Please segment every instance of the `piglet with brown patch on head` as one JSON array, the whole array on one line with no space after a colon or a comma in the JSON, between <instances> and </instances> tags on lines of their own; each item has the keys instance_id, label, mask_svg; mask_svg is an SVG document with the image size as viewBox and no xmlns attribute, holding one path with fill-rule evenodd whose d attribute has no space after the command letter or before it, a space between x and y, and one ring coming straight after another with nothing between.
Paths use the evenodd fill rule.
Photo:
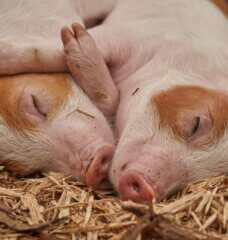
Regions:
<instances>
[{"instance_id":1,"label":"piglet with brown patch on head","mask_svg":"<svg viewBox=\"0 0 228 240\"><path fill-rule=\"evenodd\" d=\"M119 140L110 169L110 178L114 186L124 200L143 201L157 201L170 196L189 182L221 174L228 174L228 137L227 133L228 109L228 29L227 18L208 1L188 0L159 1L153 0L124 0L119 2L115 8L102 25L89 31L108 66L112 76L120 92L120 101L116 119L116 124ZM63 34L68 41L64 41L67 61L77 81L78 72L74 57L78 50L77 35L78 25L72 25L76 40L70 34L69 30L64 29ZM93 93L92 89L96 88L97 82L101 82L99 78L94 78L94 84L85 81L78 81L80 85L90 97Z\"/></svg>"},{"instance_id":2,"label":"piglet with brown patch on head","mask_svg":"<svg viewBox=\"0 0 228 240\"><path fill-rule=\"evenodd\" d=\"M7 169L15 171L21 174L27 174L36 171L61 171L80 181L85 181L90 186L97 187L107 176L107 170L113 154L114 148L114 139L113 134L105 118L102 114L92 103L79 87L75 83L69 74L24 74L13 76L0 76L0 164L4 165Z\"/></svg>"},{"instance_id":3,"label":"piglet with brown patch on head","mask_svg":"<svg viewBox=\"0 0 228 240\"><path fill-rule=\"evenodd\" d=\"M17 75L0 77L0 163L8 169L24 174L36 171L61 171L68 175L72 175L77 180L85 181L88 186L101 187L101 181L107 177L109 164L113 154L115 141L111 128L103 115L74 81L70 74L43 74L43 72L67 72L67 66L64 59L64 54L60 36L60 29L65 25L70 25L74 20L90 28L104 18L115 5L116 0L103 1L97 0L67 0L63 1L43 0L32 1L28 0L14 0L14 7L8 0L1 0L0 5L0 75L19 74ZM103 104L100 109L107 109L107 115L112 115L117 105L118 99L118 92L116 88L110 94L103 89L93 92L97 100ZM81 39L81 45L84 51L78 52L77 64L83 69L85 60L95 49L93 45L87 43L87 39ZM100 79L110 87L114 85L105 64L99 66L102 70L96 67L98 72L106 72ZM87 73L87 79L91 78L91 66ZM111 98L115 98L115 102L109 102ZM18 73L37 73L35 74L20 74Z\"/></svg>"}]
</instances>

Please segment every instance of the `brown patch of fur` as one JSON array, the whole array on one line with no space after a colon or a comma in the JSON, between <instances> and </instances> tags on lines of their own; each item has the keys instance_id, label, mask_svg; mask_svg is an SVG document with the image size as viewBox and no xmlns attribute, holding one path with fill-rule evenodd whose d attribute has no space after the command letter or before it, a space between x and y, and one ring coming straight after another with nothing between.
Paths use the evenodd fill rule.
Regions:
<instances>
[{"instance_id":1,"label":"brown patch of fur","mask_svg":"<svg viewBox=\"0 0 228 240\"><path fill-rule=\"evenodd\" d=\"M175 138L179 139L186 140L182 133L180 126L180 120L184 114L194 113L192 114L205 114L211 117L213 124L213 131L212 138L209 142L218 140L224 133L227 124L228 118L228 98L223 94L212 90L197 86L177 86L173 88L168 90L162 91L158 94L152 98L152 104L155 103L157 107L159 114L160 118L159 125L160 128L167 128L171 129Z\"/></svg>"},{"instance_id":2,"label":"brown patch of fur","mask_svg":"<svg viewBox=\"0 0 228 240\"><path fill-rule=\"evenodd\" d=\"M228 4L227 0L211 0L215 3L213 4L216 4L225 15L228 16Z\"/></svg>"},{"instance_id":3,"label":"brown patch of fur","mask_svg":"<svg viewBox=\"0 0 228 240\"><path fill-rule=\"evenodd\" d=\"M26 130L35 131L36 127L34 123L22 112L19 106L20 98L22 93L25 86L30 85L34 85L41 89L45 90L50 97L52 103L51 110L46 118L52 119L66 100L70 93L70 87L67 80L69 75L63 74L20 74L22 75L8 76L4 76L0 77L0 116L9 127L19 130Z\"/></svg>"}]
</instances>

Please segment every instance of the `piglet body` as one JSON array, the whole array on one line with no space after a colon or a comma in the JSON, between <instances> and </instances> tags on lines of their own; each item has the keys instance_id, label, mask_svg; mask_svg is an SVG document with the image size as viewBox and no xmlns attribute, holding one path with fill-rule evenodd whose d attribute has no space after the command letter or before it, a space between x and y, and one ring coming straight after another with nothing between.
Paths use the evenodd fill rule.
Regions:
<instances>
[{"instance_id":1,"label":"piglet body","mask_svg":"<svg viewBox=\"0 0 228 240\"><path fill-rule=\"evenodd\" d=\"M116 124L119 140L109 173L111 181L123 199L130 199L134 201L158 201L173 194L188 182L221 174L228 174L228 143L227 126L228 116L227 112L228 106L228 27L227 20L219 10L208 1L169 0L159 1L146 0L140 1L127 0L120 1L106 19L102 25L89 31L103 57L120 92L120 101L116 119ZM73 55L76 47L65 42L65 46L68 50L66 54L67 61L73 74L77 75L77 67ZM89 96L99 80L95 78L93 88L85 81L79 83ZM74 36L70 39L69 31L65 30L63 35L72 43ZM76 33L78 28L74 24L73 29Z\"/></svg>"},{"instance_id":2,"label":"piglet body","mask_svg":"<svg viewBox=\"0 0 228 240\"><path fill-rule=\"evenodd\" d=\"M54 0L47 1L41 0L35 1L35 2L27 0L15 0L13 4L6 0L2 0L0 4L0 19L1 23L0 30L0 75L5 74L6 75L27 72L36 73L41 72L64 72L68 71L64 58L60 36L59 36L61 28L66 25L70 26L71 22L77 22L84 26L89 27L95 25L97 21L102 20L111 10L114 7L116 0L103 1L99 0L94 1L86 0L66 0L58 2Z\"/></svg>"},{"instance_id":3,"label":"piglet body","mask_svg":"<svg viewBox=\"0 0 228 240\"><path fill-rule=\"evenodd\" d=\"M97 20L101 19L112 9L114 1L108 1L104 3L100 1L74 1L68 0L59 2L53 1L43 1L17 0L12 3L4 0L0 4L0 76L0 129L0 164L10 170L25 174L37 171L61 171L77 180L86 182L88 186L98 187L103 179L107 178L108 166L113 155L115 141L111 128L103 115L75 82L70 74L62 73L57 74L52 72L62 72L67 71L60 35L60 28L75 21L83 25L91 26L95 24ZM89 46L82 54L87 54L93 51L93 46ZM82 40L82 47L87 43ZM49 74L42 73L47 71ZM107 75L111 79L110 75Z\"/></svg>"}]
</instances>

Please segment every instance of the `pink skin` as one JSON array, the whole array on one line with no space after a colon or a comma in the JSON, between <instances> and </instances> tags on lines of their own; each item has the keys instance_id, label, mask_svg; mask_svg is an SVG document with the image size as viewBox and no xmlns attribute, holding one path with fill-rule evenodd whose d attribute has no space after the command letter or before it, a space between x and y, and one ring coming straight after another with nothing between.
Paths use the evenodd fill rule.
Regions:
<instances>
[{"instance_id":1,"label":"pink skin","mask_svg":"<svg viewBox=\"0 0 228 240\"><path fill-rule=\"evenodd\" d=\"M102 181L106 179L107 181L108 173L108 168L112 158L114 150L113 145L113 140L106 129L104 127L103 132L99 131L103 128L98 126L97 124L96 129L85 124L84 127L80 125L80 131L73 128L65 129L62 125L61 130L58 134L60 136L56 136L56 133L49 133L50 135L54 134L53 139L60 139L64 131L65 136L62 141L59 140L55 142L55 152L54 154L58 153L57 156L55 166L52 166L53 170L62 171L68 175L72 175L75 179L80 180L84 182L89 186L94 188L104 188L101 185ZM86 119L83 120L86 122Z\"/></svg>"},{"instance_id":2,"label":"pink skin","mask_svg":"<svg viewBox=\"0 0 228 240\"><path fill-rule=\"evenodd\" d=\"M2 105L7 104L8 108L16 106L19 110L18 112L10 110L8 113L13 121L13 127L6 121L1 120L1 130L2 134L0 148L0 163L7 166L7 162L18 167L10 170L16 171L22 174L27 174L36 171L60 171L79 181L85 182L90 186L94 188L102 188L106 186L101 182L108 178L108 167L111 161L114 150L115 140L110 127L102 113L97 109L79 87L75 83L72 77L68 74L21 74L20 76L6 77L1 77L0 92L6 91L8 94L6 98L1 101ZM62 91L64 85L59 85L60 79L66 86L66 94L60 103L57 92ZM25 123L34 125L32 129L26 127ZM1 117L5 115L6 111L1 113Z\"/></svg>"},{"instance_id":3,"label":"pink skin","mask_svg":"<svg viewBox=\"0 0 228 240\"><path fill-rule=\"evenodd\" d=\"M227 84L227 62L228 56L226 43L228 35L223 33L228 31L224 26L225 18L209 2L199 2L195 5L189 6L186 1L171 1L162 2L147 0L141 2L126 0L119 3L105 21L102 26L89 30L90 35L94 38L97 46L110 70L113 79L120 91L120 101L116 118L116 124L119 140L109 172L109 176L114 186L124 200L129 199L135 201L158 201L171 195L184 186L187 182L215 175L219 173L228 173L228 166L224 154L227 148L216 149L212 145L206 149L199 147L208 141L211 129L201 116L200 131L192 137L194 143L181 141L173 138L172 134L169 130L159 128L159 119L155 104L150 100L160 91L180 85L190 85L209 86L213 89L224 89ZM194 113L190 113L180 120L183 132L192 134L194 127ZM69 57L75 55L72 47L67 54L67 61L69 66L74 65L73 61L68 61ZM85 87L88 83L84 81L79 84L89 96L91 90ZM209 21L216 33L212 34L205 23ZM204 19L196 29L193 19L199 22L200 16ZM200 7L207 9L203 16L197 12ZM95 79L94 88L100 79ZM213 159L220 157L216 164Z\"/></svg>"},{"instance_id":4,"label":"pink skin","mask_svg":"<svg viewBox=\"0 0 228 240\"><path fill-rule=\"evenodd\" d=\"M99 0L95 1L85 0L68 0L61 2L39 0L38 2L31 3L31 1L15 1L14 10L8 2L3 0L0 4L0 17L2 25L0 36L0 75L33 72L69 72L65 59L59 34L61 27L76 21L88 27L91 27L104 18L114 7L116 0L112 0L103 2ZM103 179L107 178L108 167L112 157L114 149L114 139L113 134L106 120L102 114L91 102L77 86L71 86L75 89L75 96L71 96L70 100L74 101L67 109L63 108L49 125L44 117L35 109L31 99L31 91L22 100L21 107L28 118L33 121L34 120L39 128L39 133L43 138L45 149L42 145L41 141L37 141L36 149L30 149L30 154L38 157L32 162L26 162L30 172L35 170L50 171L54 170L63 172L70 175L77 180L85 181L88 185L95 188L99 187ZM83 75L74 75L79 82L91 78L91 69L88 68L89 64L100 65L99 61L92 62L84 64L84 59L97 50L95 45L90 44L90 37L81 35L79 31L77 37L78 42L74 40L73 44L77 49L77 64L82 67ZM99 106L108 117L116 111L118 100L118 92L110 78L108 89L113 87L114 90L106 94L106 89L101 89L95 94L98 100L102 98L103 102ZM38 86L32 87L43 107L47 108L51 105L51 101L47 101L45 94L41 94L37 93ZM77 111L69 116L67 111L75 105L80 107L80 109L94 115L94 119ZM101 74L98 72L101 81L106 78L111 77L104 63ZM28 159L32 158L21 146L21 159ZM43 151L42 154L36 154L40 147ZM7 150L3 149L4 155L8 154ZM15 161L20 158L16 154ZM115 104L111 98L115 98ZM8 150L14 153L14 149ZM1 140L7 142L6 138ZM59 115L63 118L58 119ZM29 141L24 145L29 144Z\"/></svg>"},{"instance_id":5,"label":"pink skin","mask_svg":"<svg viewBox=\"0 0 228 240\"><path fill-rule=\"evenodd\" d=\"M98 50L94 41L84 28L78 24L72 25L73 33L67 28L63 28L61 34L64 47L68 64L70 68L73 75L78 82L88 82L84 85L84 90L90 92L89 96L101 110L106 116L112 116L115 112L117 107L118 97L118 91L112 80L107 68L99 51ZM86 174L86 182L88 186L96 187L103 179L107 178L108 169L109 165L113 152L112 148L105 147L103 148L101 147L96 154ZM72 51L73 48L73 56L68 57L67 53ZM98 89L94 88L94 82L97 82ZM92 91L88 91L88 89L92 89ZM90 87L90 83L92 84Z\"/></svg>"},{"instance_id":6,"label":"pink skin","mask_svg":"<svg viewBox=\"0 0 228 240\"><path fill-rule=\"evenodd\" d=\"M136 202L149 201L160 201L164 195L166 196L170 195L170 192L176 191L182 187L184 183L179 181L180 179L184 179L185 170L186 166L177 164L179 163L175 161L176 154L174 153L167 154L161 152L162 149L157 149L151 146L149 142L137 140L137 141L125 143L120 142L120 146L115 153L115 159L121 159L121 164L117 161L113 162L110 171L110 175L113 179L117 179L117 188L120 194L120 197L124 200L132 200Z\"/></svg>"},{"instance_id":7,"label":"pink skin","mask_svg":"<svg viewBox=\"0 0 228 240\"><path fill-rule=\"evenodd\" d=\"M152 188L148 182L155 181L150 179L146 180L148 174L147 171L154 167L154 168L159 170L163 173L165 173L164 169L167 167L167 161L165 161L164 166L158 166L156 167L159 157L154 157L155 161L151 161L150 151L146 150L145 155L142 151L138 152L131 151L134 149L138 149L139 143L128 146L121 146L126 152L122 152L115 157L119 156L123 159L127 159L131 158L136 160L129 165L129 169L127 168L123 171L123 168L119 169L124 173L120 174L118 167L117 170L112 170L117 172L117 174L113 174L113 178L118 179L119 181L118 186L118 190L124 200L130 199L134 201L147 201L156 199L160 199L160 187L154 186ZM78 52L81 53L80 49L87 50L88 46L92 47L96 46L93 40L79 24L73 24L72 27L74 34L67 28L62 28L62 38L66 51L67 62L76 80L80 78L79 83L83 78L85 83L89 84L89 81L87 77L88 73L84 70L88 64L89 67L94 66L93 71L95 74L92 75L93 79L92 78L91 84L100 80L99 76L105 75L106 69L99 56L99 52L97 51L96 58L91 53L84 62L85 67L81 67L82 62L79 69L77 59ZM102 79L105 79L105 83L111 82L110 76ZM86 92L89 94L88 85L83 84ZM86 45L84 49L82 44L84 40L91 45ZM148 165L146 161L150 161L151 163L146 169L144 165ZM93 176L95 180L96 171L93 171ZM145 162L142 169L141 161ZM90 64L90 61L95 63L98 62L97 64ZM139 161L138 157L139 153L141 160ZM156 189L156 195L153 189L154 188ZM112 89L109 85L108 89ZM99 106L99 102L95 103ZM124 162L120 165L123 166ZM96 74L97 71L100 74ZM156 172L154 172L156 178ZM94 98L91 96L92 100ZM134 187L136 185L139 187ZM102 84L104 85L104 81ZM165 183L161 185L165 185Z\"/></svg>"},{"instance_id":8,"label":"pink skin","mask_svg":"<svg viewBox=\"0 0 228 240\"><path fill-rule=\"evenodd\" d=\"M121 178L119 180L119 187L118 187L120 195L122 196L122 200L131 200L135 202L151 201L155 198L155 194L152 188L151 187L145 180L141 175L136 172L132 171L128 171L126 174L122 174Z\"/></svg>"},{"instance_id":9,"label":"pink skin","mask_svg":"<svg viewBox=\"0 0 228 240\"><path fill-rule=\"evenodd\" d=\"M31 2L30 0L24 0L22 4L20 0L15 0L13 8L7 0L2 0L0 4L0 19L1 23L0 42L0 75L6 75L19 73L58 72L69 72L63 54L61 41L59 37L59 33L62 27L70 24L75 21L87 27L92 27L105 18L114 7L117 1L118 0L111 0L107 1L95 0L91 2L91 0L67 0L56 3L56 0L51 0L47 1L43 0L39 0L35 2Z\"/></svg>"},{"instance_id":10,"label":"pink skin","mask_svg":"<svg viewBox=\"0 0 228 240\"><path fill-rule=\"evenodd\" d=\"M97 93L95 88L92 93L89 97L94 100L103 113L110 116L115 112L117 106L118 96L118 91L114 84L98 50L92 38L81 26L76 24L73 28L74 32L74 36L67 28L62 28L62 40L64 44L66 53L72 49L74 49L73 64L71 64L71 59L67 59L70 66L71 71L77 81L80 82L87 81L87 85L86 88L92 88L89 85L90 80L93 84L95 78L107 83L103 90L99 85L97 102L96 99ZM100 132L103 127L102 125L95 130L90 128L83 131L86 138L86 143L80 141L71 148L77 150L79 146L85 153L85 149L91 149L87 136L93 133L93 137L92 142L98 144L98 142L100 147L96 146L96 151L92 153L90 152L86 152L86 156L80 156L87 161L82 161L83 168L85 172L86 180L86 184L94 188L101 185L102 180L107 179L110 162L113 155L113 146L105 144L105 139L99 144L99 134L97 137L94 131ZM74 135L78 137L81 134L75 133ZM67 138L73 134L68 133ZM109 92L105 89L113 89ZM105 93L105 97L99 96ZM88 158L92 162L88 163ZM67 165L71 166L68 161ZM93 74L90 74L92 70Z\"/></svg>"},{"instance_id":11,"label":"pink skin","mask_svg":"<svg viewBox=\"0 0 228 240\"><path fill-rule=\"evenodd\" d=\"M144 201L160 200L164 193L168 182L173 178L173 184L178 180L177 169L173 163L172 170L168 176L166 170L169 161L161 161L159 156L151 157L155 154L150 151L150 146L148 146L144 153L139 147L141 143L137 141L137 142L128 146L124 144L119 143L115 157L115 159L120 159L112 163L111 173L112 179L119 180L114 184L120 194L122 199L126 200L129 199L139 202ZM86 79L87 73L82 71L83 68L77 69L77 58L73 57L77 54L78 48L77 43L74 38L78 41L78 36L86 36L90 39L86 41L92 43L93 40L79 24L72 24L73 33L67 28L63 28L62 33L62 39L66 50L66 56L67 62L77 82L78 74L85 76L85 81L80 83L89 95L88 82ZM94 78L92 83L99 81L99 75L102 75L104 63L101 64L100 58L98 58L100 64L96 64L97 70L95 67L93 71L100 74L94 74ZM122 105L124 108L124 112L128 110L128 105L132 104L124 93L119 110L120 111ZM135 85L129 89L127 85L128 90L125 90L125 85L123 81L121 92L132 94L135 89ZM96 61L93 55L90 55L91 60L87 58L84 63L85 65L90 61ZM156 177L161 174L165 176L160 178L162 180L154 184ZM128 167L123 168L125 160L126 160L130 163ZM152 175L148 178L148 171L151 172L151 168L155 170ZM119 124L118 129L121 133L121 124ZM178 188L180 184L175 183L175 187ZM106 77L106 83L111 79ZM139 96L141 90L135 94ZM126 66L128 66L129 62L125 62ZM94 42L91 46L95 46ZM99 102L95 103L99 106ZM135 148L135 152L131 150ZM121 116L123 117L127 115L126 114ZM154 159L152 162L150 158ZM174 179L173 174L176 175ZM119 117L118 121L121 122ZM142 87L138 85L140 89ZM122 149L119 154L119 150ZM153 187L151 186L153 182ZM97 79L95 77L98 76Z\"/></svg>"},{"instance_id":12,"label":"pink skin","mask_svg":"<svg viewBox=\"0 0 228 240\"><path fill-rule=\"evenodd\" d=\"M77 82L82 86L84 91L87 92L90 98L107 117L111 117L116 111L118 103L118 89L114 84L107 67L100 52L99 51L94 41L84 28L79 24L73 24L72 27L73 33L66 27L62 29L61 34L65 52L66 56L67 63L70 69L72 74ZM98 83L94 86L94 82ZM68 52L71 53L68 56Z\"/></svg>"}]
</instances>

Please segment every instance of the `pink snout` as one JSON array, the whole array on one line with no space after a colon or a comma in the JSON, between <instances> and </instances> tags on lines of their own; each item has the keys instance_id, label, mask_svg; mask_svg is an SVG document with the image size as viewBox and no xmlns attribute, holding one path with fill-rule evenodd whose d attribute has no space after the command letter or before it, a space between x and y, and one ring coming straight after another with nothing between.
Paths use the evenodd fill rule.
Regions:
<instances>
[{"instance_id":1,"label":"pink snout","mask_svg":"<svg viewBox=\"0 0 228 240\"><path fill-rule=\"evenodd\" d=\"M87 186L92 187L95 189L100 187L103 180L107 179L108 175L108 171L109 165L111 161L113 154L114 150L113 147L109 146L103 146L97 151L86 173L86 182Z\"/></svg>"},{"instance_id":2,"label":"pink snout","mask_svg":"<svg viewBox=\"0 0 228 240\"><path fill-rule=\"evenodd\" d=\"M153 189L152 188L141 175L136 172L132 171L130 171L125 173L120 177L119 184L119 190L122 200L131 200L135 202L140 202L151 201L155 200L155 194Z\"/></svg>"}]
</instances>

